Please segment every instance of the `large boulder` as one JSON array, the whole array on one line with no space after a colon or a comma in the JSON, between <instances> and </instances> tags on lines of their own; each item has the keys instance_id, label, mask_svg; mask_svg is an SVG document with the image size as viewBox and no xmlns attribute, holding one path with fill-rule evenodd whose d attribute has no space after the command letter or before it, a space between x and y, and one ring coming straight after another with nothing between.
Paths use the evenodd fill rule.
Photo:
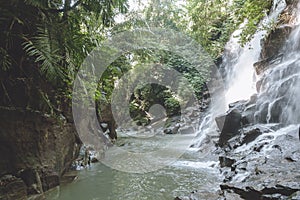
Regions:
<instances>
[{"instance_id":1,"label":"large boulder","mask_svg":"<svg viewBox=\"0 0 300 200\"><path fill-rule=\"evenodd\" d=\"M242 116L239 110L235 109L234 109L229 112L216 118L215 120L219 129L221 132L219 139L219 145L223 146L228 140L238 134L241 127L241 124Z\"/></svg>"}]
</instances>

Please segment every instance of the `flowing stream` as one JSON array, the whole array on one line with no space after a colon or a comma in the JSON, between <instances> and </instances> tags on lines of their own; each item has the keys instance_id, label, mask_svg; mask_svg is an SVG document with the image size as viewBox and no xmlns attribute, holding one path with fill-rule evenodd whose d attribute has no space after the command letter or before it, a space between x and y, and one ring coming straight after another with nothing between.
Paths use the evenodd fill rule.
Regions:
<instances>
[{"instance_id":1,"label":"flowing stream","mask_svg":"<svg viewBox=\"0 0 300 200\"><path fill-rule=\"evenodd\" d=\"M215 183L220 181L218 171L215 167L217 162L211 161L204 162L200 159L196 149L190 148L185 154L172 164L156 171L142 174L134 173L128 173L114 170L100 163L94 164L78 172L78 179L70 184L63 185L50 192L47 199L76 200L80 200L84 199L89 200L119 200L123 199L130 200L141 200L148 199L152 200L161 199L173 199L177 196L188 194L192 191L201 189L211 191L215 191L219 188ZM118 144L126 144L121 147L129 151L148 151L167 141L171 138L168 135L153 137L147 139L143 138L138 138L126 137L125 135L119 139Z\"/></svg>"}]
</instances>

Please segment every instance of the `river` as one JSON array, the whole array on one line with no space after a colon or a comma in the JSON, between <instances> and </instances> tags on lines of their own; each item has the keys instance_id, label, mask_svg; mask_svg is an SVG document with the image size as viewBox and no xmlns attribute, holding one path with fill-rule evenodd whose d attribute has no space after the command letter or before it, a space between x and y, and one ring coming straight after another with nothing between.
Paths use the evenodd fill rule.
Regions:
<instances>
[{"instance_id":1,"label":"river","mask_svg":"<svg viewBox=\"0 0 300 200\"><path fill-rule=\"evenodd\" d=\"M171 200L178 196L182 196L196 190L217 191L219 188L218 184L221 179L218 172L216 158L211 157L211 161L205 161L196 148L188 148L185 153L174 162L169 165L155 171L146 173L129 173L116 170L109 167L101 163L92 164L91 166L77 172L79 177L72 183L63 185L55 189L48 193L47 199L60 200L117 200L122 199L131 200ZM122 144L120 148L129 151L150 151L161 145L172 138L172 136L166 135L159 135L145 139L142 137L120 137L117 144ZM152 162L161 162L158 158Z\"/></svg>"}]
</instances>

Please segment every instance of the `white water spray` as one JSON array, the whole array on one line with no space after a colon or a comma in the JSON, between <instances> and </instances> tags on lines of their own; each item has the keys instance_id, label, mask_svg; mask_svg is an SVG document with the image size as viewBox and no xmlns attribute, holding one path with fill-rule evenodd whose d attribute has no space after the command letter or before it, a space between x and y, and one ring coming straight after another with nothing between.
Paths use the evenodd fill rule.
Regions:
<instances>
[{"instance_id":1,"label":"white water spray","mask_svg":"<svg viewBox=\"0 0 300 200\"><path fill-rule=\"evenodd\" d=\"M227 104L241 100L246 100L250 98L250 96L256 93L256 86L255 88L256 76L254 70L253 64L259 60L260 53L262 49L261 41L265 36L267 32L265 29L259 28L253 37L251 41L242 48L240 47L238 42L235 37L240 34L240 30L236 31L231 38L231 40L226 47L226 49L232 48L236 52L229 52L238 55L236 63L232 66L233 62L225 62L224 65L225 69L228 73L226 79L226 85L228 85L227 91L225 95ZM286 1L278 0L274 2L270 15L265 18L260 25L260 27L268 26L271 23L276 20L278 16L286 6Z\"/></svg>"}]
</instances>

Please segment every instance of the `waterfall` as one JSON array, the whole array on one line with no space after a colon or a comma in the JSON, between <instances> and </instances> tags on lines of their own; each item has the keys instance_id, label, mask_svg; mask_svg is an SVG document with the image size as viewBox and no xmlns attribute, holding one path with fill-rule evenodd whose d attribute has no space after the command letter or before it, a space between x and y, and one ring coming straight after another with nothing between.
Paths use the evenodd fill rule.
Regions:
<instances>
[{"instance_id":1,"label":"waterfall","mask_svg":"<svg viewBox=\"0 0 300 200\"><path fill-rule=\"evenodd\" d=\"M286 6L286 2L283 0L274 0L273 5L268 16L265 17L260 24L258 30L254 35L251 41L242 47L239 42L238 37L247 21L242 24L239 29L234 32L226 45L222 63L220 68L223 69L225 76L224 80L225 88L225 100L220 98L212 103L206 117L202 121L199 130L196 146L199 147L201 146L205 137L213 137L218 135L215 121L215 117L224 113L228 108L228 104L241 100L248 100L252 95L256 93L256 89L255 85L257 77L256 77L253 64L258 61L262 50L261 41L265 36L267 32L263 27L270 25L274 21L276 21L279 15Z\"/></svg>"},{"instance_id":2,"label":"waterfall","mask_svg":"<svg viewBox=\"0 0 300 200\"><path fill-rule=\"evenodd\" d=\"M294 27L285 45L281 51L283 55L281 63L271 65L269 68L260 79L261 84L256 109L255 118L257 123L279 123L283 125L294 124L298 124L300 120L300 104L299 106L300 93L299 89L300 85L300 27L299 23L300 19L300 3L298 3L298 11Z\"/></svg>"},{"instance_id":3,"label":"waterfall","mask_svg":"<svg viewBox=\"0 0 300 200\"><path fill-rule=\"evenodd\" d=\"M226 104L241 100L246 100L250 98L250 96L256 93L255 82L256 82L256 78L253 66L253 64L259 60L260 53L262 48L261 44L261 40L266 36L267 31L261 27L267 26L271 23L276 20L278 16L286 6L285 1L279 0L275 0L269 16L266 16L262 21L258 30L253 37L253 39L242 48L240 47L237 39L235 38L240 34L241 30L234 32L228 44L226 45L225 50L230 52L226 52L225 55L231 57L235 58L233 62L229 59L225 57L225 62L223 62L223 68L225 68L226 76L226 83L227 87L225 96L226 100Z\"/></svg>"}]
</instances>

